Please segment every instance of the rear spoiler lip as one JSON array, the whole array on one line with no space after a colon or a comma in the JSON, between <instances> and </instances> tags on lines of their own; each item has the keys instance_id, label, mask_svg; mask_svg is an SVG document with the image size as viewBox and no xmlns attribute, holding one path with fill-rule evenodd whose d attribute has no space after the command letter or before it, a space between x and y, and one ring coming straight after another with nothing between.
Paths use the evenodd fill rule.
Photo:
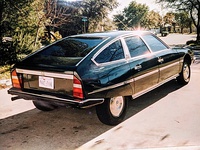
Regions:
<instances>
[{"instance_id":1,"label":"rear spoiler lip","mask_svg":"<svg viewBox=\"0 0 200 150\"><path fill-rule=\"evenodd\" d=\"M94 106L100 104L104 102L104 98L87 99L82 100L80 99L76 99L62 98L55 96L51 96L44 94L39 94L26 92L16 88L13 87L8 90L8 94L15 95L17 96L11 98L12 101L20 99L31 100L38 100L43 101L56 102L64 104L68 104L73 105L79 108L85 108Z\"/></svg>"}]
</instances>

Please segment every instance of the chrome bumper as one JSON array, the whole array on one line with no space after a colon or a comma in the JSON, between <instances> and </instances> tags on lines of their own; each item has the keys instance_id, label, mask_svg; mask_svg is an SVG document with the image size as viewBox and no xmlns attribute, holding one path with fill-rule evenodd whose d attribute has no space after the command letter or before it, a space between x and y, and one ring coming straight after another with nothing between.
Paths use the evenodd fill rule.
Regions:
<instances>
[{"instance_id":1,"label":"chrome bumper","mask_svg":"<svg viewBox=\"0 0 200 150\"><path fill-rule=\"evenodd\" d=\"M16 88L11 88L8 90L8 94L15 95L17 95L11 98L12 101L19 99L32 100L36 100L52 102L57 103L55 102L65 104L74 105L79 108L85 108L94 106L100 104L104 102L104 98L90 99L83 99L85 100L75 99L63 98L55 96L53 96L41 93L36 93L26 92Z\"/></svg>"}]
</instances>

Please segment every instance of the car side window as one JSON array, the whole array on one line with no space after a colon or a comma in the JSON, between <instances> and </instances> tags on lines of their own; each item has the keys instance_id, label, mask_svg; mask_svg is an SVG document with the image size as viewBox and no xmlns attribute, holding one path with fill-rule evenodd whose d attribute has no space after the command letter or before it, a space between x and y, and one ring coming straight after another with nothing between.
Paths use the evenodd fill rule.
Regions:
<instances>
[{"instance_id":1,"label":"car side window","mask_svg":"<svg viewBox=\"0 0 200 150\"><path fill-rule=\"evenodd\" d=\"M169 48L165 45L159 40L155 37L151 35L143 35L142 37L147 43L153 52L156 52L162 50Z\"/></svg>"},{"instance_id":2,"label":"car side window","mask_svg":"<svg viewBox=\"0 0 200 150\"><path fill-rule=\"evenodd\" d=\"M120 40L119 40L115 42L110 45L101 52L95 59L96 62L99 63L104 63L118 60L123 59L125 58L124 53L121 42Z\"/></svg>"},{"instance_id":3,"label":"car side window","mask_svg":"<svg viewBox=\"0 0 200 150\"><path fill-rule=\"evenodd\" d=\"M141 56L140 55L151 53L150 52L145 44L140 38L141 37L135 36L131 37L125 38L125 41L129 50L131 57Z\"/></svg>"}]
</instances>

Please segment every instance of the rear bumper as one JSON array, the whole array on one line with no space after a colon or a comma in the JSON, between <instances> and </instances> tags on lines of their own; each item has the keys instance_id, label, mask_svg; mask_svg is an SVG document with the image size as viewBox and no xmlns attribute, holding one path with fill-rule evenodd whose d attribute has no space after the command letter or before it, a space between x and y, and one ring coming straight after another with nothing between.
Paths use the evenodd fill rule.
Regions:
<instances>
[{"instance_id":1,"label":"rear bumper","mask_svg":"<svg viewBox=\"0 0 200 150\"><path fill-rule=\"evenodd\" d=\"M77 107L81 108L85 108L100 104L104 102L104 98L90 99L86 99L82 100L78 99L72 99L61 97L49 95L41 93L36 93L23 91L19 89L15 88L11 88L8 90L8 94L15 95L15 97L12 97L11 100L13 101L19 99L32 100L49 101L47 102L58 103L74 105Z\"/></svg>"}]
</instances>

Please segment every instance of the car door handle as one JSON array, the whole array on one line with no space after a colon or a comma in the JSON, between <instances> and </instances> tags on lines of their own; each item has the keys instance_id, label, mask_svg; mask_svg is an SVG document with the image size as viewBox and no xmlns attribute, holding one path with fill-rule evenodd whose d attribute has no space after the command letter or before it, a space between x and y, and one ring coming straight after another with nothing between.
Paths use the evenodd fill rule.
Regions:
<instances>
[{"instance_id":1,"label":"car door handle","mask_svg":"<svg viewBox=\"0 0 200 150\"><path fill-rule=\"evenodd\" d=\"M162 63L164 60L163 58L159 57L158 60L158 62Z\"/></svg>"},{"instance_id":2,"label":"car door handle","mask_svg":"<svg viewBox=\"0 0 200 150\"><path fill-rule=\"evenodd\" d=\"M137 70L141 69L143 67L139 64L137 65L136 65L134 69Z\"/></svg>"}]
</instances>

